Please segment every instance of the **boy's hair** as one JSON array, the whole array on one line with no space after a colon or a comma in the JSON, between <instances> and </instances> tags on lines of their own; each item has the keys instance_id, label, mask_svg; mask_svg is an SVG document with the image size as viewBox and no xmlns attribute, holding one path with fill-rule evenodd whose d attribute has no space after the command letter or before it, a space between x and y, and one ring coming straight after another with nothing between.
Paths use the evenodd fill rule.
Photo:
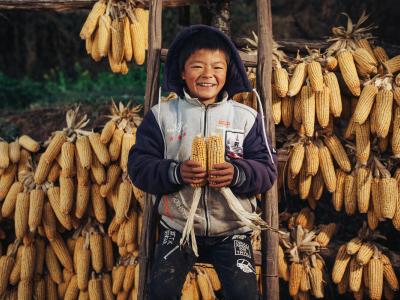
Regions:
<instances>
[{"instance_id":1,"label":"boy's hair","mask_svg":"<svg viewBox=\"0 0 400 300\"><path fill-rule=\"evenodd\" d=\"M225 54L227 66L229 65L231 54L231 49L219 36L207 33L203 31L200 31L192 36L183 46L180 51L178 62L179 66L179 71L183 73L185 63L190 56L196 51L201 49L218 50L222 51Z\"/></svg>"}]
</instances>

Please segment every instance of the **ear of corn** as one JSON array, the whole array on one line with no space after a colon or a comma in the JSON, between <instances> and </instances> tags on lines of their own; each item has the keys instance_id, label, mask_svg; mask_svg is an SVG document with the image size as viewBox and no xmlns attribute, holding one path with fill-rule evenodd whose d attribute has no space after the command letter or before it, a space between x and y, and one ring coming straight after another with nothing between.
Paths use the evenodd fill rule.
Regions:
<instances>
[{"instance_id":1,"label":"ear of corn","mask_svg":"<svg viewBox=\"0 0 400 300\"><path fill-rule=\"evenodd\" d=\"M307 71L311 86L313 91L316 92L322 92L324 84L323 85L323 80L322 69L320 63L316 61L313 61L307 65Z\"/></svg>"},{"instance_id":2,"label":"ear of corn","mask_svg":"<svg viewBox=\"0 0 400 300\"><path fill-rule=\"evenodd\" d=\"M105 145L101 142L100 138L100 134L96 133L91 133L89 136L89 140L93 151L97 158L101 163L103 165L107 167L110 162L110 157L107 149Z\"/></svg>"},{"instance_id":3,"label":"ear of corn","mask_svg":"<svg viewBox=\"0 0 400 300\"><path fill-rule=\"evenodd\" d=\"M282 112L281 104L282 104L281 98L279 97L278 96L275 90L272 90L272 115L274 122L276 125L280 123L281 122Z\"/></svg>"},{"instance_id":4,"label":"ear of corn","mask_svg":"<svg viewBox=\"0 0 400 300\"><path fill-rule=\"evenodd\" d=\"M56 255L50 245L48 245L46 249L45 258L46 265L47 269L52 281L58 284L62 283L62 274L61 267Z\"/></svg>"},{"instance_id":5,"label":"ear of corn","mask_svg":"<svg viewBox=\"0 0 400 300\"><path fill-rule=\"evenodd\" d=\"M18 193L22 192L23 187L21 183L19 181L15 181L10 188L4 201L1 208L1 215L3 218L7 218L11 216L14 212Z\"/></svg>"},{"instance_id":6,"label":"ear of corn","mask_svg":"<svg viewBox=\"0 0 400 300\"><path fill-rule=\"evenodd\" d=\"M132 41L133 51L134 60L137 65L141 65L144 63L145 59L146 42L147 38L145 35L145 31L143 28L142 24L137 21L139 20L132 20L130 27Z\"/></svg>"},{"instance_id":7,"label":"ear of corn","mask_svg":"<svg viewBox=\"0 0 400 300\"><path fill-rule=\"evenodd\" d=\"M273 74L274 84L274 88L278 97L285 97L288 91L289 80L287 71L283 68L279 68L274 69Z\"/></svg>"},{"instance_id":8,"label":"ear of corn","mask_svg":"<svg viewBox=\"0 0 400 300\"><path fill-rule=\"evenodd\" d=\"M336 172L336 177L337 179L336 184L336 188L332 196L332 202L333 206L336 211L341 211L343 205L344 193L345 182L346 174L340 169L339 168Z\"/></svg>"},{"instance_id":9,"label":"ear of corn","mask_svg":"<svg viewBox=\"0 0 400 300\"><path fill-rule=\"evenodd\" d=\"M374 253L374 251L373 244L369 242L366 242L362 244L358 252L357 253L356 258L357 262L361 265L367 265Z\"/></svg>"},{"instance_id":10,"label":"ear of corn","mask_svg":"<svg viewBox=\"0 0 400 300\"><path fill-rule=\"evenodd\" d=\"M289 128L292 122L293 116L293 114L294 100L289 97L283 97L281 103L281 113L282 121L285 127L288 128Z\"/></svg>"},{"instance_id":11,"label":"ear of corn","mask_svg":"<svg viewBox=\"0 0 400 300\"><path fill-rule=\"evenodd\" d=\"M111 17L108 15L103 15L99 17L98 26L98 38L97 45L98 51L100 56L103 57L107 56L110 47L111 41Z\"/></svg>"},{"instance_id":12,"label":"ear of corn","mask_svg":"<svg viewBox=\"0 0 400 300\"><path fill-rule=\"evenodd\" d=\"M291 296L295 296L298 292L300 287L300 282L302 275L304 271L303 265L301 263L293 262L290 266L289 288L289 293Z\"/></svg>"},{"instance_id":13,"label":"ear of corn","mask_svg":"<svg viewBox=\"0 0 400 300\"><path fill-rule=\"evenodd\" d=\"M392 219L395 213L398 199L398 187L396 179L392 178L382 178L379 182L379 186L380 204L381 202L380 210L381 216L385 218Z\"/></svg>"},{"instance_id":14,"label":"ear of corn","mask_svg":"<svg viewBox=\"0 0 400 300\"><path fill-rule=\"evenodd\" d=\"M376 120L375 118L376 124L376 134L378 137L385 138L388 134L390 125L392 118L392 113L393 93L389 90L383 88L378 91L376 98Z\"/></svg>"},{"instance_id":15,"label":"ear of corn","mask_svg":"<svg viewBox=\"0 0 400 300\"><path fill-rule=\"evenodd\" d=\"M107 216L105 200L102 196L100 192L100 187L96 184L92 184L91 187L91 201L93 210L96 220L100 223L104 224L106 221Z\"/></svg>"},{"instance_id":16,"label":"ear of corn","mask_svg":"<svg viewBox=\"0 0 400 300\"><path fill-rule=\"evenodd\" d=\"M355 124L356 138L356 155L357 161L361 164L366 165L369 158L370 152L370 125L368 119L366 122L361 125L359 124Z\"/></svg>"},{"instance_id":17,"label":"ear of corn","mask_svg":"<svg viewBox=\"0 0 400 300\"><path fill-rule=\"evenodd\" d=\"M77 157L78 155L81 164L83 168L88 169L90 168L92 161L92 150L91 150L89 138L86 136L81 136L77 138L76 143Z\"/></svg>"},{"instance_id":18,"label":"ear of corn","mask_svg":"<svg viewBox=\"0 0 400 300\"><path fill-rule=\"evenodd\" d=\"M393 74L399 71L400 71L400 55L398 55L384 62L384 66L385 66L388 72Z\"/></svg>"},{"instance_id":19,"label":"ear of corn","mask_svg":"<svg viewBox=\"0 0 400 300\"><path fill-rule=\"evenodd\" d=\"M115 161L118 160L121 152L122 140L124 134L123 130L117 128L113 133L113 135L110 143L108 148L111 160L111 161Z\"/></svg>"},{"instance_id":20,"label":"ear of corn","mask_svg":"<svg viewBox=\"0 0 400 300\"><path fill-rule=\"evenodd\" d=\"M301 91L301 113L302 123L304 126L305 130L305 134L310 137L312 137L314 133L315 115L315 94L309 86L303 86L302 90Z\"/></svg>"},{"instance_id":21,"label":"ear of corn","mask_svg":"<svg viewBox=\"0 0 400 300\"><path fill-rule=\"evenodd\" d=\"M307 74L307 69L306 64L302 62L297 65L291 78L289 85L289 89L287 95L291 97L297 95L300 91Z\"/></svg>"},{"instance_id":22,"label":"ear of corn","mask_svg":"<svg viewBox=\"0 0 400 300\"><path fill-rule=\"evenodd\" d=\"M103 240L101 235L97 233L93 233L91 234L90 235L90 247L92 262L92 266L94 270L98 273L102 271L104 263L103 256Z\"/></svg>"},{"instance_id":23,"label":"ear of corn","mask_svg":"<svg viewBox=\"0 0 400 300\"><path fill-rule=\"evenodd\" d=\"M50 242L51 248L53 249L58 259L64 268L70 271L74 270L73 269L73 262L67 247L64 241L61 237L62 236L58 236L51 241Z\"/></svg>"},{"instance_id":24,"label":"ear of corn","mask_svg":"<svg viewBox=\"0 0 400 300\"><path fill-rule=\"evenodd\" d=\"M368 265L369 281L369 289L368 287L370 298L373 299L381 299L383 288L383 265L381 260L377 258L373 258L369 261Z\"/></svg>"},{"instance_id":25,"label":"ear of corn","mask_svg":"<svg viewBox=\"0 0 400 300\"><path fill-rule=\"evenodd\" d=\"M48 163L46 164L51 164L53 161L59 154L63 145L66 141L66 137L64 133L60 132L55 134L52 138L43 155L44 160Z\"/></svg>"},{"instance_id":26,"label":"ear of corn","mask_svg":"<svg viewBox=\"0 0 400 300\"><path fill-rule=\"evenodd\" d=\"M330 111L334 117L338 117L341 115L342 111L342 102L340 89L338 81L336 76L334 72L329 72L324 75L324 82L327 87L328 87L330 94L330 98L329 96L330 102Z\"/></svg>"},{"instance_id":27,"label":"ear of corn","mask_svg":"<svg viewBox=\"0 0 400 300\"><path fill-rule=\"evenodd\" d=\"M21 192L17 195L16 204L14 217L15 227L15 235L17 239L22 239L27 232L28 230L28 226L29 204L29 200L30 196L28 192Z\"/></svg>"},{"instance_id":28,"label":"ear of corn","mask_svg":"<svg viewBox=\"0 0 400 300\"><path fill-rule=\"evenodd\" d=\"M122 140L121 151L120 166L123 171L123 172L127 172L127 167L129 152L131 148L135 143L136 141L136 137L135 133L124 133Z\"/></svg>"},{"instance_id":29,"label":"ear of corn","mask_svg":"<svg viewBox=\"0 0 400 300\"><path fill-rule=\"evenodd\" d=\"M350 161L346 152L343 146L338 138L334 135L330 135L324 140L325 144L328 148L338 164L341 169L346 172L350 172L351 170L351 166Z\"/></svg>"},{"instance_id":30,"label":"ear of corn","mask_svg":"<svg viewBox=\"0 0 400 300\"><path fill-rule=\"evenodd\" d=\"M361 91L360 88L360 82L354 62L352 54L347 50L342 50L338 55L338 59L339 67L345 83L347 86L350 92L355 96L359 96Z\"/></svg>"},{"instance_id":31,"label":"ear of corn","mask_svg":"<svg viewBox=\"0 0 400 300\"><path fill-rule=\"evenodd\" d=\"M375 100L375 97L378 92L378 90L376 86L372 84L369 84L364 87L359 98L354 114L354 122L361 124L363 124L367 119L370 113Z\"/></svg>"},{"instance_id":32,"label":"ear of corn","mask_svg":"<svg viewBox=\"0 0 400 300\"><path fill-rule=\"evenodd\" d=\"M35 189L30 192L29 207L28 225L31 232L35 232L40 223L42 219L42 215L44 204L45 192L41 189Z\"/></svg>"},{"instance_id":33,"label":"ear of corn","mask_svg":"<svg viewBox=\"0 0 400 300\"><path fill-rule=\"evenodd\" d=\"M321 171L319 171L312 179L312 193L313 197L316 201L320 200L323 194L324 188L324 180Z\"/></svg>"},{"instance_id":34,"label":"ear of corn","mask_svg":"<svg viewBox=\"0 0 400 300\"><path fill-rule=\"evenodd\" d=\"M330 241L333 235L336 231L336 224L334 223L329 223L331 224L323 225L322 224L321 229L319 233L316 238L316 240L322 247L326 247Z\"/></svg>"},{"instance_id":35,"label":"ear of corn","mask_svg":"<svg viewBox=\"0 0 400 300\"><path fill-rule=\"evenodd\" d=\"M204 138L200 137L195 137L192 142L191 155L191 160L192 160L199 164L205 171L207 168L207 151L206 142ZM204 185L205 183L203 184L194 184L191 186L195 187L199 187Z\"/></svg>"},{"instance_id":36,"label":"ear of corn","mask_svg":"<svg viewBox=\"0 0 400 300\"><path fill-rule=\"evenodd\" d=\"M15 178L17 171L17 165L15 164L10 164L4 171L0 178L0 201L5 199L11 187L15 180Z\"/></svg>"},{"instance_id":37,"label":"ear of corn","mask_svg":"<svg viewBox=\"0 0 400 300\"><path fill-rule=\"evenodd\" d=\"M294 177L298 175L301 169L303 162L305 154L305 149L302 143L297 143L293 148L290 155L289 165L291 176Z\"/></svg>"},{"instance_id":38,"label":"ear of corn","mask_svg":"<svg viewBox=\"0 0 400 300\"><path fill-rule=\"evenodd\" d=\"M329 88L325 85L324 84L322 92L316 92L315 94L316 108L316 113L318 122L322 128L323 128L327 127L329 123L330 103L330 92Z\"/></svg>"},{"instance_id":39,"label":"ear of corn","mask_svg":"<svg viewBox=\"0 0 400 300\"><path fill-rule=\"evenodd\" d=\"M378 61L382 64L383 63L390 59L389 58L385 50L381 47L377 47L373 49L373 52Z\"/></svg>"},{"instance_id":40,"label":"ear of corn","mask_svg":"<svg viewBox=\"0 0 400 300\"><path fill-rule=\"evenodd\" d=\"M112 120L111 120L107 122L103 128L103 129L101 133L100 140L103 144L107 144L111 139L113 136L114 132L116 128L116 123Z\"/></svg>"},{"instance_id":41,"label":"ear of corn","mask_svg":"<svg viewBox=\"0 0 400 300\"><path fill-rule=\"evenodd\" d=\"M353 56L356 63L361 70L362 73L370 74L374 74L377 73L377 63L374 57L364 48L358 48L353 52ZM371 51L372 53L372 48Z\"/></svg>"},{"instance_id":42,"label":"ear of corn","mask_svg":"<svg viewBox=\"0 0 400 300\"><path fill-rule=\"evenodd\" d=\"M336 175L333 163L329 149L325 146L321 144L321 145L317 146L319 147L319 163L322 175L324 179L325 185L330 193L334 192L336 187Z\"/></svg>"},{"instance_id":43,"label":"ear of corn","mask_svg":"<svg viewBox=\"0 0 400 300\"><path fill-rule=\"evenodd\" d=\"M368 211L371 191L372 173L369 169L369 168L361 166L358 170L357 175L357 200L358 208L360 213L367 213Z\"/></svg>"}]
</instances>

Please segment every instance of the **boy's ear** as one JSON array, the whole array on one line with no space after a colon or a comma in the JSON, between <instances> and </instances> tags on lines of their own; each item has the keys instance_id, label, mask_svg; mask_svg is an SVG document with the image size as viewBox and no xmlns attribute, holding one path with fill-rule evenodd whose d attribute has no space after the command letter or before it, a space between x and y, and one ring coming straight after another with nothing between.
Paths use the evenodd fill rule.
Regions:
<instances>
[{"instance_id":1,"label":"boy's ear","mask_svg":"<svg viewBox=\"0 0 400 300\"><path fill-rule=\"evenodd\" d=\"M185 80L185 77L184 72L181 72L181 76L182 80Z\"/></svg>"}]
</instances>

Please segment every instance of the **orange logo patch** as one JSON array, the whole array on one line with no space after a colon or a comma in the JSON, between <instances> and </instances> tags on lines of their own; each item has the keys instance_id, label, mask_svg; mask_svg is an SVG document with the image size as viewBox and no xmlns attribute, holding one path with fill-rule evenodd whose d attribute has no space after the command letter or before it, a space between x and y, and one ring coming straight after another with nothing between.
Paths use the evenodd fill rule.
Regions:
<instances>
[{"instance_id":1,"label":"orange logo patch","mask_svg":"<svg viewBox=\"0 0 400 300\"><path fill-rule=\"evenodd\" d=\"M218 123L219 125L228 126L230 125L230 122L226 120L219 120Z\"/></svg>"}]
</instances>

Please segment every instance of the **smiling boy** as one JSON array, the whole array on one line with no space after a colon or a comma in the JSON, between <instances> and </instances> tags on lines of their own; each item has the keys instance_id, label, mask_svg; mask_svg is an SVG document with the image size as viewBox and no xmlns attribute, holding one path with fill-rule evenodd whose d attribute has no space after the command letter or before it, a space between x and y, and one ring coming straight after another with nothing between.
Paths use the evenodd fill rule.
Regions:
<instances>
[{"instance_id":1,"label":"smiling boy","mask_svg":"<svg viewBox=\"0 0 400 300\"><path fill-rule=\"evenodd\" d=\"M237 92L250 92L251 88L242 62L235 47L228 37L218 30L209 26L197 25L185 29L176 37L169 50L165 66L164 83L164 90L177 93L179 98L154 106L144 119L137 132L136 145L132 148L129 159L129 175L134 184L145 191L154 195L161 218L162 232L157 247L148 292L148 299L179 299L186 275L191 269L197 258L190 247L180 247L179 242L193 198L194 189L191 184L206 182L201 192L201 199L195 215L194 225L199 255L213 263L222 283L224 299L258 299L254 260L250 239L251 230L242 224L232 211L217 188L230 187L246 210L253 213L256 208L255 195L269 189L276 178L275 154L270 153L262 134L262 121L257 112L246 106L230 100ZM213 171L204 171L201 166L190 160L192 138L200 135L206 137L220 133L224 140L226 149L235 153L225 153L227 162L215 165Z\"/></svg>"}]
</instances>

